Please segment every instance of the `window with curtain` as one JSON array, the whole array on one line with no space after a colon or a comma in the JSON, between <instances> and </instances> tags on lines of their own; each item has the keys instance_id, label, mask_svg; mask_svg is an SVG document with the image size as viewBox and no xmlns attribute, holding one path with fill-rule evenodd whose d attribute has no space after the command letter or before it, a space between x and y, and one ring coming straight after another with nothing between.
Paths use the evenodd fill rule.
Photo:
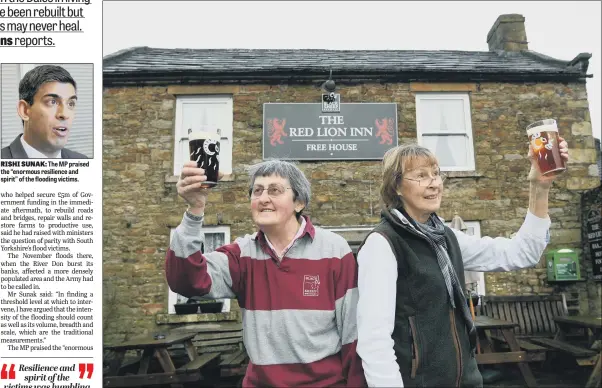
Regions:
<instances>
[{"instance_id":1,"label":"window with curtain","mask_svg":"<svg viewBox=\"0 0 602 388\"><path fill-rule=\"evenodd\" d=\"M228 226L203 226L202 231L205 239L204 244L202 249L204 253L212 252L219 247L228 243L230 243L230 230ZM169 289L168 302L168 312L171 314L175 314L174 304L185 303L190 299L176 293ZM224 301L225 310L229 311L230 302L229 299L221 300L219 301ZM170 240L173 233L174 229L172 229L170 235Z\"/></svg>"},{"instance_id":2,"label":"window with curtain","mask_svg":"<svg viewBox=\"0 0 602 388\"><path fill-rule=\"evenodd\" d=\"M471 116L470 101L468 93L417 93L416 98L416 109L417 139L418 143L430 149L436 156L443 171L475 171L475 164Z\"/></svg>"},{"instance_id":3,"label":"window with curtain","mask_svg":"<svg viewBox=\"0 0 602 388\"><path fill-rule=\"evenodd\" d=\"M232 96L193 95L191 96L178 96L176 100L176 118L175 133L174 156L174 175L179 175L183 164L189 160L188 137L188 130L198 131L204 126L220 129L220 170L227 173L232 171L232 147L233 125L233 109Z\"/></svg>"}]
</instances>

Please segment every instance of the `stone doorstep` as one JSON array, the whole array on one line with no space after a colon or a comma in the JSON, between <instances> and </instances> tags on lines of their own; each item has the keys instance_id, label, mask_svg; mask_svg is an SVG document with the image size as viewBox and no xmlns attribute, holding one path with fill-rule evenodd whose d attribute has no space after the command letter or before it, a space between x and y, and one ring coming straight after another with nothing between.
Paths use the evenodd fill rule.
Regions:
<instances>
[{"instance_id":1,"label":"stone doorstep","mask_svg":"<svg viewBox=\"0 0 602 388\"><path fill-rule=\"evenodd\" d=\"M186 323L207 322L230 321L238 321L240 317L238 310L225 313L216 313L194 314L176 315L178 314L156 314L156 322L158 325L169 324L179 324Z\"/></svg>"},{"instance_id":2,"label":"stone doorstep","mask_svg":"<svg viewBox=\"0 0 602 388\"><path fill-rule=\"evenodd\" d=\"M233 333L242 333L242 323L237 321L222 321L220 322L201 322L189 324L185 324L181 326L175 327L169 331L173 333L184 332L197 332L199 336L204 335L201 333L209 333L211 334L222 333L230 335Z\"/></svg>"}]
</instances>

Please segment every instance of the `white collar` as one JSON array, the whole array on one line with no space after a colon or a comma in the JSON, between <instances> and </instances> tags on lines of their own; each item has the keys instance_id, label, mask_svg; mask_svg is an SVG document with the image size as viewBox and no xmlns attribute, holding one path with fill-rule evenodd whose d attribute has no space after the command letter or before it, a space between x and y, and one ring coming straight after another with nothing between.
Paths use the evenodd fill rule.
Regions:
<instances>
[{"instance_id":1,"label":"white collar","mask_svg":"<svg viewBox=\"0 0 602 388\"><path fill-rule=\"evenodd\" d=\"M60 159L62 156L62 151L60 150L51 156L50 157L40 152L36 149L30 145L24 140L24 136L21 136L20 139L22 145L28 157L28 158L35 159L41 159L56 158Z\"/></svg>"},{"instance_id":2,"label":"white collar","mask_svg":"<svg viewBox=\"0 0 602 388\"><path fill-rule=\"evenodd\" d=\"M276 250L269 240L267 236L266 234L265 236L266 240L271 249L275 252L280 260L292 245L301 235L304 231L306 226L306 222L304 217L300 217L302 221L300 227L295 236L292 240L288 245L288 246L283 249L282 252L277 252Z\"/></svg>"},{"instance_id":3,"label":"white collar","mask_svg":"<svg viewBox=\"0 0 602 388\"><path fill-rule=\"evenodd\" d=\"M400 211L396 209L392 209L391 212L394 215L400 220L402 224L407 225L408 225L414 229L416 229L413 224L413 223L408 220Z\"/></svg>"}]
</instances>

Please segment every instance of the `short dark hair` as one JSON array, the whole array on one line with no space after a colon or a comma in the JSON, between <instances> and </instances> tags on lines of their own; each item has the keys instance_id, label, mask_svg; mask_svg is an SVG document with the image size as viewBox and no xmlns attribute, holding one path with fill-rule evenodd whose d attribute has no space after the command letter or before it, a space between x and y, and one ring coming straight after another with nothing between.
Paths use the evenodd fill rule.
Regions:
<instances>
[{"instance_id":1,"label":"short dark hair","mask_svg":"<svg viewBox=\"0 0 602 388\"><path fill-rule=\"evenodd\" d=\"M59 66L53 65L42 65L34 68L29 71L24 75L19 84L19 100L24 100L31 106L34 102L34 97L38 90L45 83L50 82L71 83L76 90L77 88L76 83L68 71Z\"/></svg>"}]
</instances>

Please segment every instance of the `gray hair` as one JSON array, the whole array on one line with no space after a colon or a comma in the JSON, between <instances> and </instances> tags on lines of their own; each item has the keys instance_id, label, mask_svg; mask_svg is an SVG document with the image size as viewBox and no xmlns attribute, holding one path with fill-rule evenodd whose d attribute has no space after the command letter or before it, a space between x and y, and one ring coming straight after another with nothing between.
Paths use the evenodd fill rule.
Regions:
<instances>
[{"instance_id":1,"label":"gray hair","mask_svg":"<svg viewBox=\"0 0 602 388\"><path fill-rule=\"evenodd\" d=\"M264 177L276 175L289 180L294 196L294 201L299 201L305 205L304 209L303 209L296 214L297 218L301 216L303 210L309 207L309 205L311 194L311 184L300 169L295 164L291 162L274 159L258 163L249 168L250 181L249 186L249 197L251 194L256 177Z\"/></svg>"}]
</instances>

